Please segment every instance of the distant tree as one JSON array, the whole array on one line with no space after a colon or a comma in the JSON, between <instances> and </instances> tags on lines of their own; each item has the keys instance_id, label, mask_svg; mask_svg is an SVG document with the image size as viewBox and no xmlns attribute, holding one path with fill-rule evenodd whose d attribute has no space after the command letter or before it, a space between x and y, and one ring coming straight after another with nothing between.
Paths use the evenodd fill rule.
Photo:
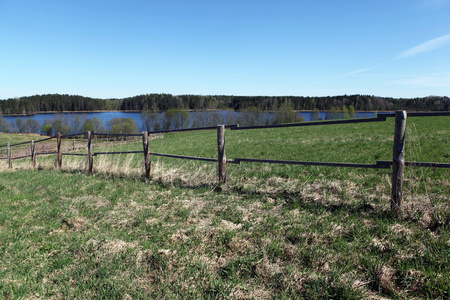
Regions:
<instances>
[{"instance_id":1,"label":"distant tree","mask_svg":"<svg viewBox=\"0 0 450 300\"><path fill-rule=\"evenodd\" d=\"M107 131L112 134L130 134L137 133L139 132L139 128L137 122L130 118L115 118L107 122Z\"/></svg>"},{"instance_id":2,"label":"distant tree","mask_svg":"<svg viewBox=\"0 0 450 300\"><path fill-rule=\"evenodd\" d=\"M52 132L52 128L51 124L47 124L43 126L43 131L45 135L50 136L51 136Z\"/></svg>"},{"instance_id":3,"label":"distant tree","mask_svg":"<svg viewBox=\"0 0 450 300\"><path fill-rule=\"evenodd\" d=\"M189 112L185 110L174 108L176 109L170 109L164 113L163 118L163 129L165 130L169 130L187 128L189 127Z\"/></svg>"},{"instance_id":4,"label":"distant tree","mask_svg":"<svg viewBox=\"0 0 450 300\"><path fill-rule=\"evenodd\" d=\"M57 117L52 123L52 129L53 135L56 135L58 132L62 134L63 135L69 134L70 132L70 127L67 118L63 117Z\"/></svg>"},{"instance_id":5,"label":"distant tree","mask_svg":"<svg viewBox=\"0 0 450 300\"><path fill-rule=\"evenodd\" d=\"M94 131L98 133L102 133L106 131L103 120L102 119L98 117L94 117L93 119L88 119L84 120L82 128L83 128L83 132L92 131Z\"/></svg>"},{"instance_id":6,"label":"distant tree","mask_svg":"<svg viewBox=\"0 0 450 300\"><path fill-rule=\"evenodd\" d=\"M93 118L94 130L97 132L105 132L106 130L103 120L100 117L96 116Z\"/></svg>"},{"instance_id":7,"label":"distant tree","mask_svg":"<svg viewBox=\"0 0 450 300\"><path fill-rule=\"evenodd\" d=\"M273 122L275 124L291 123L298 122L303 122L305 121L303 117L297 115L293 108L292 104L288 102L284 102L279 108L278 111L275 112L275 116Z\"/></svg>"},{"instance_id":8,"label":"distant tree","mask_svg":"<svg viewBox=\"0 0 450 300\"><path fill-rule=\"evenodd\" d=\"M143 109L141 110L141 114L140 118L141 118L143 124L141 129L144 131L160 130L161 128L162 118L161 120L161 115L157 110L157 108L155 104L151 110L148 109L148 107L147 103L145 103Z\"/></svg>"},{"instance_id":9,"label":"distant tree","mask_svg":"<svg viewBox=\"0 0 450 300\"><path fill-rule=\"evenodd\" d=\"M239 117L238 115L237 123L239 123L239 125L243 127L250 126L254 126L258 125L257 122L257 118L256 113L257 115L257 109L254 107L249 109L244 109L239 112Z\"/></svg>"},{"instance_id":10,"label":"distant tree","mask_svg":"<svg viewBox=\"0 0 450 300\"><path fill-rule=\"evenodd\" d=\"M320 114L320 111L316 108L315 107L311 113L310 120L311 121L318 121L322 120L322 118Z\"/></svg>"},{"instance_id":11,"label":"distant tree","mask_svg":"<svg viewBox=\"0 0 450 300\"><path fill-rule=\"evenodd\" d=\"M93 122L92 119L88 119L84 121L83 126L83 132L94 131L95 131L95 127Z\"/></svg>"},{"instance_id":12,"label":"distant tree","mask_svg":"<svg viewBox=\"0 0 450 300\"><path fill-rule=\"evenodd\" d=\"M343 115L342 110L338 108L340 107L333 106L329 111L327 111L325 119L327 120L338 119L342 119Z\"/></svg>"},{"instance_id":13,"label":"distant tree","mask_svg":"<svg viewBox=\"0 0 450 300\"><path fill-rule=\"evenodd\" d=\"M355 116L355 109L353 105L349 105L348 110L349 118L354 118Z\"/></svg>"},{"instance_id":14,"label":"distant tree","mask_svg":"<svg viewBox=\"0 0 450 300\"><path fill-rule=\"evenodd\" d=\"M25 121L21 118L17 118L16 120L15 118L15 122L16 128L18 133L25 133L26 131L26 125Z\"/></svg>"},{"instance_id":15,"label":"distant tree","mask_svg":"<svg viewBox=\"0 0 450 300\"><path fill-rule=\"evenodd\" d=\"M211 118L209 118L210 113L205 111L197 111L193 112L193 118L192 127L195 128L199 128L213 126L215 126L211 124Z\"/></svg>"},{"instance_id":16,"label":"distant tree","mask_svg":"<svg viewBox=\"0 0 450 300\"><path fill-rule=\"evenodd\" d=\"M348 119L350 118L349 111L346 105L345 104L342 108L342 118L344 119Z\"/></svg>"},{"instance_id":17,"label":"distant tree","mask_svg":"<svg viewBox=\"0 0 450 300\"><path fill-rule=\"evenodd\" d=\"M83 132L83 118L78 114L72 114L74 115L69 115L68 117L70 129L70 133L72 134L79 133Z\"/></svg>"},{"instance_id":18,"label":"distant tree","mask_svg":"<svg viewBox=\"0 0 450 300\"><path fill-rule=\"evenodd\" d=\"M25 126L26 130L24 130L28 133L39 133L41 126L40 122L39 121L35 119L27 118L25 122Z\"/></svg>"},{"instance_id":19,"label":"distant tree","mask_svg":"<svg viewBox=\"0 0 450 300\"><path fill-rule=\"evenodd\" d=\"M8 122L0 115L0 132L2 132L6 133L10 132L10 127Z\"/></svg>"}]
</instances>

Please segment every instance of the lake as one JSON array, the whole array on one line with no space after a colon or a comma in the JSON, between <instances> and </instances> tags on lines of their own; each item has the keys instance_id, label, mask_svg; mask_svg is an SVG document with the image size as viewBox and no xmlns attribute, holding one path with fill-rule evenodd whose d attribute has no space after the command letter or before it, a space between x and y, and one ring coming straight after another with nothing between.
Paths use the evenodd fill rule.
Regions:
<instances>
[{"instance_id":1,"label":"lake","mask_svg":"<svg viewBox=\"0 0 450 300\"><path fill-rule=\"evenodd\" d=\"M72 113L49 113L37 114L30 116L3 116L4 119L9 122L13 122L19 118L25 120L27 119L38 120L42 125L46 119L53 121L56 118L63 116L70 120L78 115L82 117L82 119L92 119L95 117L102 119L105 125L109 121L115 118L130 118L136 121L141 130L143 127L143 123L140 112L127 112L110 111L106 112L94 112ZM254 113L230 111L231 110L216 110L214 111L205 111L197 112L193 111L189 112L190 127L192 126L197 118L206 116L213 117L220 125L225 123L232 124L230 121L235 121L240 120L243 126L242 121L248 118L255 118L259 120L264 119L270 119L274 117L276 113L270 112ZM355 118L366 118L375 116L375 112L355 112ZM307 121L311 121L312 112L308 111L304 111L300 112L297 112L297 116L302 116ZM320 112L321 119L325 119L327 115L327 112Z\"/></svg>"}]
</instances>

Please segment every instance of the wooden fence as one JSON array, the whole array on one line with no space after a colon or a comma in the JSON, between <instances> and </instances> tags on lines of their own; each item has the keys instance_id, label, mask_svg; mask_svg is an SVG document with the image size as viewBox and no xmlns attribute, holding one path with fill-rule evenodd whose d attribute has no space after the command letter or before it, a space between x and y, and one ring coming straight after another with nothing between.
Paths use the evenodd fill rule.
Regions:
<instances>
[{"instance_id":1,"label":"wooden fence","mask_svg":"<svg viewBox=\"0 0 450 300\"><path fill-rule=\"evenodd\" d=\"M219 125L215 127L211 127L145 132L141 134L114 134L87 132L63 136L59 133L55 136L37 141L31 141L12 145L8 143L0 147L2 155L0 159L8 159L8 168L12 168L12 160L30 157L34 168L36 164L36 155L42 155L57 154L57 167L62 168L62 155L86 156L88 164L87 171L92 174L94 168L94 156L100 155L129 154L142 153L144 157L144 176L148 179L152 176L150 155L218 163L218 183L226 183L227 179L226 164L253 163L262 163L343 167L369 168L388 169L393 168L391 202L391 209L397 216L400 211L403 195L404 166L419 167L450 168L450 163L416 162L406 162L404 156L405 132L407 115L417 117L426 116L450 116L450 112L428 112L422 113L399 111L394 113L380 113L374 118L339 120L284 124L268 126L261 126L239 127L239 125ZM231 160L226 160L225 141L225 129L236 130L248 130L255 129L330 125L387 121L387 117L395 117L395 126L393 150L393 161L378 161L374 164L347 163L333 162L293 161L244 158L235 158ZM149 135L176 132L203 130L210 130L217 129L217 139L218 155L217 159L158 153L149 152ZM143 151L93 152L93 140L94 136L106 136L118 138L142 137ZM61 142L63 138L73 138L78 136L86 136L87 153L71 153L62 151ZM41 152L36 152L36 144L56 138L56 149L50 148ZM30 144L30 152L14 157L12 157L12 147ZM3 148L7 149L7 157L3 158ZM73 142L73 150L78 149Z\"/></svg>"}]
</instances>

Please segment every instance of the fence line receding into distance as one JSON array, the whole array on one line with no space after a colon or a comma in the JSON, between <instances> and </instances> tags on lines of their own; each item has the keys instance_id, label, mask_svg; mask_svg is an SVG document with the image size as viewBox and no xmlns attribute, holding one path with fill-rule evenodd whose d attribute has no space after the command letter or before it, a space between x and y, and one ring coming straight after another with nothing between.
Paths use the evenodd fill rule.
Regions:
<instances>
[{"instance_id":1,"label":"fence line receding into distance","mask_svg":"<svg viewBox=\"0 0 450 300\"><path fill-rule=\"evenodd\" d=\"M14 144L0 145L1 154L0 159L7 159L9 168L12 168L12 160L30 157L35 168L37 155L44 155L57 154L57 167L62 168L62 155L87 156L88 165L87 171L93 174L94 166L94 156L101 155L128 154L135 154L140 153L144 154L144 177L151 178L151 164L150 155L218 163L218 179L220 183L227 183L226 164L255 163L263 163L320 166L389 169L393 166L391 201L391 209L396 215L400 212L403 195L403 175L405 166L418 167L450 168L450 163L418 162L405 162L404 156L405 130L407 116L421 117L426 116L450 116L450 112L427 112L423 113L400 111L393 113L378 113L376 118L337 120L284 124L265 126L259 126L239 127L239 125L220 125L213 127L153 131L140 134L115 134L88 132L63 136L59 133L55 136L36 141L31 141ZM225 143L225 129L236 130L243 130L292 127L332 125L386 121L387 117L395 117L395 129L392 161L378 161L374 164L347 163L333 162L292 161L244 158L235 158L231 160L226 160ZM217 135L218 155L217 159L158 153L151 153L149 149L149 135L177 132L204 130L211 130L217 128ZM134 137L142 137L143 151L137 151L93 152L93 137L114 137L114 144L117 137L127 138ZM77 153L63 152L61 142L63 138L74 138L79 136L87 136L82 142L87 144L87 153ZM35 144L52 139L57 139L56 151L46 150L44 146L40 153ZM13 158L12 153L12 147L22 146L26 148L25 153ZM72 150L79 150L83 148L79 144L76 148L74 139ZM3 148L7 148L7 157L3 158ZM28 144L30 144L30 149L28 152Z\"/></svg>"}]
</instances>

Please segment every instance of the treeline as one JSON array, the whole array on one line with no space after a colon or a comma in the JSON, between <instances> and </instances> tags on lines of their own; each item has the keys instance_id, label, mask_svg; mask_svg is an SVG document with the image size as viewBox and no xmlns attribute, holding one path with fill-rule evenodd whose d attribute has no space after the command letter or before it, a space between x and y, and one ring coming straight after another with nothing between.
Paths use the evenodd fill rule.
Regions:
<instances>
[{"instance_id":1,"label":"treeline","mask_svg":"<svg viewBox=\"0 0 450 300\"><path fill-rule=\"evenodd\" d=\"M116 99L110 99L106 100L104 99L92 98L74 95L47 94L45 95L37 95L25 97L8 99L0 101L0 114L33 114L39 112L64 112L87 111L110 110L119 110L121 101Z\"/></svg>"},{"instance_id":2,"label":"treeline","mask_svg":"<svg viewBox=\"0 0 450 300\"><path fill-rule=\"evenodd\" d=\"M195 110L218 109L232 109L236 111L242 111L255 109L259 111L278 111L282 106L289 105L295 110L312 110L317 109L323 111L330 110L334 107L352 107L359 111L390 111L397 110L420 111L450 111L450 98L434 96L408 99L404 98L388 98L365 95L350 95L318 97L287 96L283 97L275 96L214 96L184 95L176 96L169 94L147 94L121 99L102 99L71 95L49 94L9 99L0 101L0 114L32 114L38 112L46 112L50 111L63 112L110 110L118 110L125 111L129 110L140 111L146 107L153 111L166 111L170 109L185 109Z\"/></svg>"},{"instance_id":3,"label":"treeline","mask_svg":"<svg viewBox=\"0 0 450 300\"><path fill-rule=\"evenodd\" d=\"M422 98L405 99L387 98L364 95L352 95L317 97L312 97L290 96L282 97L274 96L270 97L264 96L209 96L189 95L173 96L169 94L147 94L123 99L120 106L120 110L142 110L145 106L154 110L165 111L172 108L196 110L217 109L231 109L238 111L255 109L259 111L276 111L285 105L290 105L295 110L312 110L317 109L322 111L326 111L336 107L348 107L352 106L355 110L362 111L389 111L398 110L421 111L446 111L450 110L450 99L446 97L431 96Z\"/></svg>"}]
</instances>

